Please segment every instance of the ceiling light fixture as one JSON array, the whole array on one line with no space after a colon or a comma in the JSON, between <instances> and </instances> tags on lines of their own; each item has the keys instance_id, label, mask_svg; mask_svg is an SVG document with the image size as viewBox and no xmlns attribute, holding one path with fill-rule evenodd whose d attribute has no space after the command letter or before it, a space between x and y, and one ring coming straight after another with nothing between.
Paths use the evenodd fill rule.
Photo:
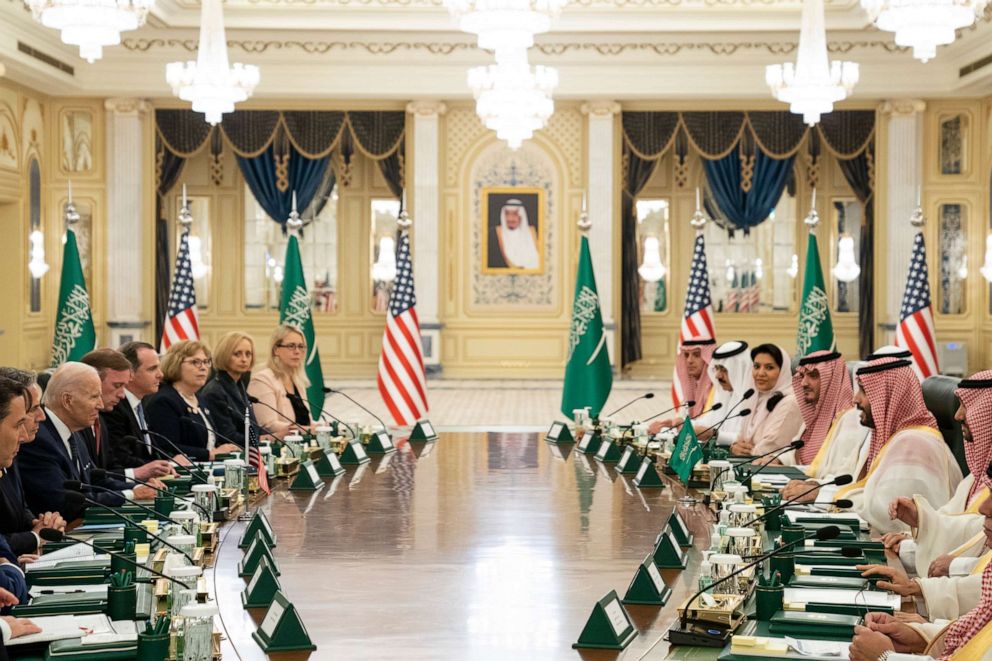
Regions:
<instances>
[{"instance_id":1,"label":"ceiling light fixture","mask_svg":"<svg viewBox=\"0 0 992 661\"><path fill-rule=\"evenodd\" d=\"M229 63L221 0L202 0L200 35L196 61L178 62L169 63L166 68L166 78L174 93L182 100L191 102L193 111L204 113L207 122L214 125L220 122L223 114L233 112L234 104L245 100L252 94L260 79L259 67L235 63L232 68Z\"/></svg>"},{"instance_id":2,"label":"ceiling light fixture","mask_svg":"<svg viewBox=\"0 0 992 661\"><path fill-rule=\"evenodd\" d=\"M895 43L900 46L911 47L915 58L925 62L935 57L937 46L951 44L955 39L955 31L972 25L983 12L989 0L861 0L861 5L867 12L870 18L880 30L893 32Z\"/></svg>"},{"instance_id":3,"label":"ceiling light fixture","mask_svg":"<svg viewBox=\"0 0 992 661\"><path fill-rule=\"evenodd\" d=\"M859 79L859 64L847 61L828 61L823 0L805 0L802 10L798 55L795 65L791 62L766 66L766 81L776 99L790 104L790 110L794 113L803 115L805 123L812 126L818 122L821 115L832 111L834 103L846 99Z\"/></svg>"},{"instance_id":4,"label":"ceiling light fixture","mask_svg":"<svg viewBox=\"0 0 992 661\"><path fill-rule=\"evenodd\" d=\"M120 45L121 32L137 29L144 24L149 11L154 4L154 0L24 0L35 19L43 25L60 31L62 42L79 47L80 56L91 63L101 58L103 47Z\"/></svg>"},{"instance_id":5,"label":"ceiling light fixture","mask_svg":"<svg viewBox=\"0 0 992 661\"><path fill-rule=\"evenodd\" d=\"M503 48L516 49L527 49L534 44L534 35L550 31L551 20L558 15L569 0L444 0L444 4L458 21L460 30L478 35L478 44L480 48L493 51Z\"/></svg>"}]
</instances>

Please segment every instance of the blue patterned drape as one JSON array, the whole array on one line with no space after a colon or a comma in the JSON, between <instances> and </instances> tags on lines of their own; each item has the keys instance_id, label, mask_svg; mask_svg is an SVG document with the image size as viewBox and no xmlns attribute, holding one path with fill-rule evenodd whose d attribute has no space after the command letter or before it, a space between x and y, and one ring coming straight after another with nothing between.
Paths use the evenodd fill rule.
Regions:
<instances>
[{"instance_id":1,"label":"blue patterned drape","mask_svg":"<svg viewBox=\"0 0 992 661\"><path fill-rule=\"evenodd\" d=\"M237 157L238 164L246 182L255 198L270 217L284 227L292 207L292 195L295 190L297 197L297 209L302 214L310 205L325 179L330 157L314 159L306 158L291 145L287 145L285 154L288 158L285 190L280 189L275 149L275 145L271 145L255 157Z\"/></svg>"},{"instance_id":2,"label":"blue patterned drape","mask_svg":"<svg viewBox=\"0 0 992 661\"><path fill-rule=\"evenodd\" d=\"M784 190L793 166L794 156L777 160L756 149L754 155L754 167L750 190L745 193L741 184L741 154L739 149L735 149L722 158L703 161L706 178L715 201L722 213L735 229L740 229L747 235L751 229L765 220L776 205Z\"/></svg>"}]
</instances>

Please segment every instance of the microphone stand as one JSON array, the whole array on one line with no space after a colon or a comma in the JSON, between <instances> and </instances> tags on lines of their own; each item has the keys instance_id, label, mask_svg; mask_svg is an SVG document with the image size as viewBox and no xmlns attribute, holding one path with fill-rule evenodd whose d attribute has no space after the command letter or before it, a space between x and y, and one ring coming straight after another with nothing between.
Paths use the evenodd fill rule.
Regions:
<instances>
[{"instance_id":1,"label":"microphone stand","mask_svg":"<svg viewBox=\"0 0 992 661\"><path fill-rule=\"evenodd\" d=\"M688 615L693 603L700 595L758 565L770 558L780 554L809 539L828 540L836 537L841 533L838 526L828 526L818 530L814 535L802 537L770 551L698 591L684 603L679 620L669 629L668 640L671 645L687 645L707 647L724 647L733 629L709 622L705 626L694 625L690 627L687 623Z\"/></svg>"},{"instance_id":2,"label":"microphone stand","mask_svg":"<svg viewBox=\"0 0 992 661\"><path fill-rule=\"evenodd\" d=\"M179 455L184 457L189 463L189 467L191 470L196 466L196 462L175 444L171 439L164 435L154 431L146 429L142 429L141 433L153 436L163 441ZM194 469L200 472L199 468ZM150 447L155 447L153 443Z\"/></svg>"},{"instance_id":3,"label":"microphone stand","mask_svg":"<svg viewBox=\"0 0 992 661\"><path fill-rule=\"evenodd\" d=\"M165 495L178 498L175 494L167 490L154 486L147 482L134 478L128 478L124 475L103 469L96 469L91 472L91 478L100 481L101 474L112 477L124 480L129 480L147 487ZM197 508L206 515L208 522L213 517L201 506L193 500L182 498L181 501Z\"/></svg>"},{"instance_id":4,"label":"microphone stand","mask_svg":"<svg viewBox=\"0 0 992 661\"><path fill-rule=\"evenodd\" d=\"M387 425L374 413L368 409L344 392L330 388L323 389L329 394L340 394L357 406L376 420L381 426L384 432L388 433Z\"/></svg>"},{"instance_id":5,"label":"microphone stand","mask_svg":"<svg viewBox=\"0 0 992 661\"><path fill-rule=\"evenodd\" d=\"M780 511L793 504L806 495L823 487L829 485L841 485L849 483L852 479L850 475L843 475L823 484L819 484L805 491L791 499L785 501L763 513L762 515L755 517L738 527L748 527L759 521L764 520L773 513Z\"/></svg>"},{"instance_id":6,"label":"microphone stand","mask_svg":"<svg viewBox=\"0 0 992 661\"><path fill-rule=\"evenodd\" d=\"M628 407L634 403L643 399L652 399L654 395L653 391L642 395L635 398L603 417L610 418L617 413Z\"/></svg>"},{"instance_id":7,"label":"microphone stand","mask_svg":"<svg viewBox=\"0 0 992 661\"><path fill-rule=\"evenodd\" d=\"M119 491L93 484L74 480L69 480L63 483L63 487L71 491L76 491L75 487L79 487L85 489L117 494L127 503L142 510L157 519L160 518L173 524L182 526L183 525L167 516L159 513L153 509L134 500L123 496Z\"/></svg>"},{"instance_id":8,"label":"microphone stand","mask_svg":"<svg viewBox=\"0 0 992 661\"><path fill-rule=\"evenodd\" d=\"M66 495L77 493L80 499L79 504L86 503L91 506L96 506L105 510L123 521L127 524L139 529L144 530L144 528L123 514L112 508L99 502L89 498L80 492L75 492L69 491ZM192 566L196 564L191 556L181 549L164 540L161 536L156 535L152 535L156 541L187 558Z\"/></svg>"},{"instance_id":9,"label":"microphone stand","mask_svg":"<svg viewBox=\"0 0 992 661\"><path fill-rule=\"evenodd\" d=\"M644 423L649 422L654 419L664 414L669 413L678 409L684 406L690 408L695 405L696 402L694 400L690 400L678 405L674 406L668 409L662 411L640 422Z\"/></svg>"},{"instance_id":10,"label":"microphone stand","mask_svg":"<svg viewBox=\"0 0 992 661\"><path fill-rule=\"evenodd\" d=\"M801 439L797 439L784 448L780 448L778 452L766 453L757 457L753 457L748 463L753 465L755 459L760 459L773 454L772 461L776 460L780 456L791 450L796 450L801 449L806 443ZM740 481L743 483L746 480L752 480L754 476L758 475L770 465L770 461L760 466L757 470L749 472L746 477L742 477ZM743 476L743 468L741 473Z\"/></svg>"},{"instance_id":11,"label":"microphone stand","mask_svg":"<svg viewBox=\"0 0 992 661\"><path fill-rule=\"evenodd\" d=\"M143 569L154 575L168 580L173 583L181 586L185 589L190 589L189 585L185 583L140 563L127 557L127 554L118 553L99 548L89 542L76 537L71 536L55 529L46 528L39 531L39 536L46 541L56 542L67 540L87 546L93 549L99 553L106 553L131 565L138 569ZM135 581L138 582L136 577Z\"/></svg>"}]
</instances>

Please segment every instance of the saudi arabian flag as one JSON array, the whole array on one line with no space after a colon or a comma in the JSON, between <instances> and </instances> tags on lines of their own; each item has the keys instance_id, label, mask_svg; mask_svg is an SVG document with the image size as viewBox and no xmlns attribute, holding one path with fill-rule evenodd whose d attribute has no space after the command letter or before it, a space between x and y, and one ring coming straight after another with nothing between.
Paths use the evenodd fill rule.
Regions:
<instances>
[{"instance_id":1,"label":"saudi arabian flag","mask_svg":"<svg viewBox=\"0 0 992 661\"><path fill-rule=\"evenodd\" d=\"M569 340L569 351L566 365L561 410L567 417L571 417L574 410L588 406L593 417L598 416L609 395L612 385L612 375L596 284L587 237L583 236L581 242L572 319Z\"/></svg>"},{"instance_id":2,"label":"saudi arabian flag","mask_svg":"<svg viewBox=\"0 0 992 661\"><path fill-rule=\"evenodd\" d=\"M811 231L809 235L803 284L802 300L799 318L797 345L797 358L802 357L819 350L833 350L835 343L828 298L825 286L816 237Z\"/></svg>"},{"instance_id":3,"label":"saudi arabian flag","mask_svg":"<svg viewBox=\"0 0 992 661\"><path fill-rule=\"evenodd\" d=\"M690 420L686 423L682 425L674 450L669 461L669 465L679 478L682 483L687 485L694 466L703 459L703 453Z\"/></svg>"},{"instance_id":4,"label":"saudi arabian flag","mask_svg":"<svg viewBox=\"0 0 992 661\"><path fill-rule=\"evenodd\" d=\"M288 241L280 301L280 323L288 324L300 329L304 335L308 349L305 365L306 373L310 383L306 393L312 417L315 419L321 415L325 397L323 389L324 383L317 345L315 339L311 302L306 285L297 237L291 234Z\"/></svg>"},{"instance_id":5,"label":"saudi arabian flag","mask_svg":"<svg viewBox=\"0 0 992 661\"><path fill-rule=\"evenodd\" d=\"M56 367L67 361L77 361L96 347L96 337L88 295L75 234L73 230L67 229L64 247L57 314L55 328L51 366Z\"/></svg>"}]
</instances>

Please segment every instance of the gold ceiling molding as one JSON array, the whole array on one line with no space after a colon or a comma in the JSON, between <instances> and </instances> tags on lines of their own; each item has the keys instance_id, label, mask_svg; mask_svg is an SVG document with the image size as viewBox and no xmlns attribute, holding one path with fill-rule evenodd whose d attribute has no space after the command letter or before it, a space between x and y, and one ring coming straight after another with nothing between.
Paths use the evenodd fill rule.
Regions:
<instances>
[{"instance_id":1,"label":"gold ceiling molding","mask_svg":"<svg viewBox=\"0 0 992 661\"><path fill-rule=\"evenodd\" d=\"M587 42L562 42L538 43L533 47L545 56L560 56L574 52L592 52L604 56L614 56L634 52L644 52L664 56L673 56L683 52L706 52L719 56L728 56L747 51L764 51L773 55L789 55L797 49L798 43L789 41L769 42L648 42L631 43ZM292 40L228 40L228 47L252 54L262 54L269 51L298 50L308 54L322 55L334 51L363 50L372 55L388 55L398 52L425 52L432 55L449 55L456 52L477 50L474 42L379 42ZM147 52L160 49L183 49L193 54L197 49L197 39L123 38L122 47L132 52ZM857 50L880 50L890 53L902 53L909 49L885 40L849 40L828 43L828 51L832 53L847 53Z\"/></svg>"},{"instance_id":2,"label":"gold ceiling molding","mask_svg":"<svg viewBox=\"0 0 992 661\"><path fill-rule=\"evenodd\" d=\"M777 7L800 7L803 0L700 0L644 0L572 0L570 5L584 7L679 7L688 6L692 8L707 7L723 8L728 7L752 7L756 6ZM319 6L339 6L343 7L356 6L374 6L408 8L413 7L444 7L444 0L241 0L237 2L227 2L228 6L296 5ZM851 7L857 4L857 0L826 0L826 4L835 7ZM199 8L199 3L188 0L179 0L178 4L185 8Z\"/></svg>"}]
</instances>

